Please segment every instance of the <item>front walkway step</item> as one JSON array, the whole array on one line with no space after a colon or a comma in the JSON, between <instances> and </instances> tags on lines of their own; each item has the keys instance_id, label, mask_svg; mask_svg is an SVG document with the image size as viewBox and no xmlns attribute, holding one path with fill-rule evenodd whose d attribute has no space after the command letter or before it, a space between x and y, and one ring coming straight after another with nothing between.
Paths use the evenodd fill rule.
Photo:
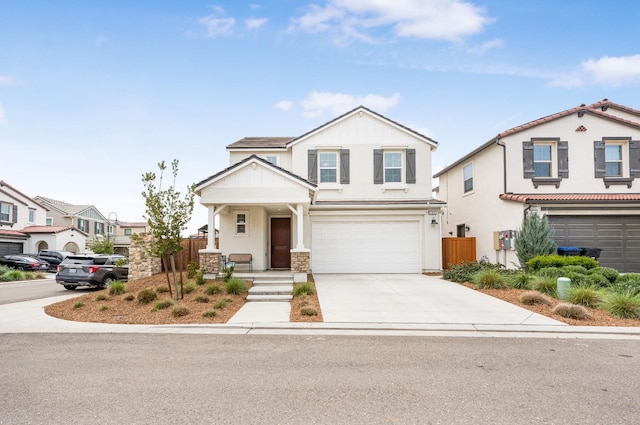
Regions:
<instances>
[{"instance_id":1,"label":"front walkway step","mask_svg":"<svg viewBox=\"0 0 640 425\"><path fill-rule=\"evenodd\" d=\"M247 302L288 302L292 300L293 296L291 295L248 295L246 299Z\"/></svg>"},{"instance_id":2,"label":"front walkway step","mask_svg":"<svg viewBox=\"0 0 640 425\"><path fill-rule=\"evenodd\" d=\"M257 279L253 280L253 285L256 286L270 286L274 285L278 286L283 285L293 285L294 281L293 282L293 278L277 278L269 279L259 278L261 279Z\"/></svg>"},{"instance_id":3,"label":"front walkway step","mask_svg":"<svg viewBox=\"0 0 640 425\"><path fill-rule=\"evenodd\" d=\"M291 295L293 290L293 285L280 285L276 286L274 285L262 286L258 285L253 287L249 289L249 295Z\"/></svg>"}]
</instances>

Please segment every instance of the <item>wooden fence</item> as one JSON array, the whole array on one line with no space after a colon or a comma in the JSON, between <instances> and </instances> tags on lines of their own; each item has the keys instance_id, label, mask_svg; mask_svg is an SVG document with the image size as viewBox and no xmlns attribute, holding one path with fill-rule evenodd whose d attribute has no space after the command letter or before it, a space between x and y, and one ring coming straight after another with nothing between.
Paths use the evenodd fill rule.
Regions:
<instances>
[{"instance_id":1,"label":"wooden fence","mask_svg":"<svg viewBox=\"0 0 640 425\"><path fill-rule=\"evenodd\" d=\"M448 269L452 266L464 262L470 262L477 261L476 256L476 237L461 237L457 238L442 238L442 269Z\"/></svg>"},{"instance_id":2,"label":"wooden fence","mask_svg":"<svg viewBox=\"0 0 640 425\"><path fill-rule=\"evenodd\" d=\"M181 270L186 271L188 264L192 261L199 265L199 256L198 251L207 247L207 238L187 238L181 240L181 245L183 249L175 256L176 270ZM163 272L164 270L164 264L163 266Z\"/></svg>"}]
</instances>

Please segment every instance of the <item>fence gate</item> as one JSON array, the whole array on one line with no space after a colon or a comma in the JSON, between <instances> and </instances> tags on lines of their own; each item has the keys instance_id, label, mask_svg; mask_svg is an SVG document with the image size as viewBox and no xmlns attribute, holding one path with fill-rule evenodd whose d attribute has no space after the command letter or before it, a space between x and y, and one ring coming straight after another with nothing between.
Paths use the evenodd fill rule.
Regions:
<instances>
[{"instance_id":1,"label":"fence gate","mask_svg":"<svg viewBox=\"0 0 640 425\"><path fill-rule=\"evenodd\" d=\"M443 269L449 269L453 266L465 262L472 262L476 261L476 237L457 237L455 238L442 238L442 257L443 261L442 266Z\"/></svg>"}]
</instances>

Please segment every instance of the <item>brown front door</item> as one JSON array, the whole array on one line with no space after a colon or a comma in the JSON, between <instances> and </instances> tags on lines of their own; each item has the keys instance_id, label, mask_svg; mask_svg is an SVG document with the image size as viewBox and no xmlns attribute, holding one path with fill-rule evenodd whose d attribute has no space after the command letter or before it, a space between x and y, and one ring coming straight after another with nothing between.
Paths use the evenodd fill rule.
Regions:
<instances>
[{"instance_id":1,"label":"brown front door","mask_svg":"<svg viewBox=\"0 0 640 425\"><path fill-rule=\"evenodd\" d=\"M290 218L271 218L271 268L288 269L291 267L290 259L291 239L291 222Z\"/></svg>"}]
</instances>

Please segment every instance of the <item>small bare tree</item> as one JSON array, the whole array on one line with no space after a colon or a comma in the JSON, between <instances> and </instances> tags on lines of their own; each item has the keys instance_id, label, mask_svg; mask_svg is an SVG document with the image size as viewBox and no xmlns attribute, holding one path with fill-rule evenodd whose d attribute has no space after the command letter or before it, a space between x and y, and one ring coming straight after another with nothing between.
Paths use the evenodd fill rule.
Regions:
<instances>
[{"instance_id":1,"label":"small bare tree","mask_svg":"<svg viewBox=\"0 0 640 425\"><path fill-rule=\"evenodd\" d=\"M178 170L178 160L174 159L171 164L173 183L166 189L162 188L164 172L167 167L164 161L158 163L159 173L149 172L143 174L142 179L145 189L142 193L145 200L147 220L152 238L148 251L150 255L164 259L168 256L175 290L175 299L179 298L178 282L175 264L175 255L182 250L180 243L182 231L186 229L194 207L194 185L188 186L186 195L181 200L181 193L175 190L175 186ZM168 272L168 267L164 269Z\"/></svg>"}]
</instances>

